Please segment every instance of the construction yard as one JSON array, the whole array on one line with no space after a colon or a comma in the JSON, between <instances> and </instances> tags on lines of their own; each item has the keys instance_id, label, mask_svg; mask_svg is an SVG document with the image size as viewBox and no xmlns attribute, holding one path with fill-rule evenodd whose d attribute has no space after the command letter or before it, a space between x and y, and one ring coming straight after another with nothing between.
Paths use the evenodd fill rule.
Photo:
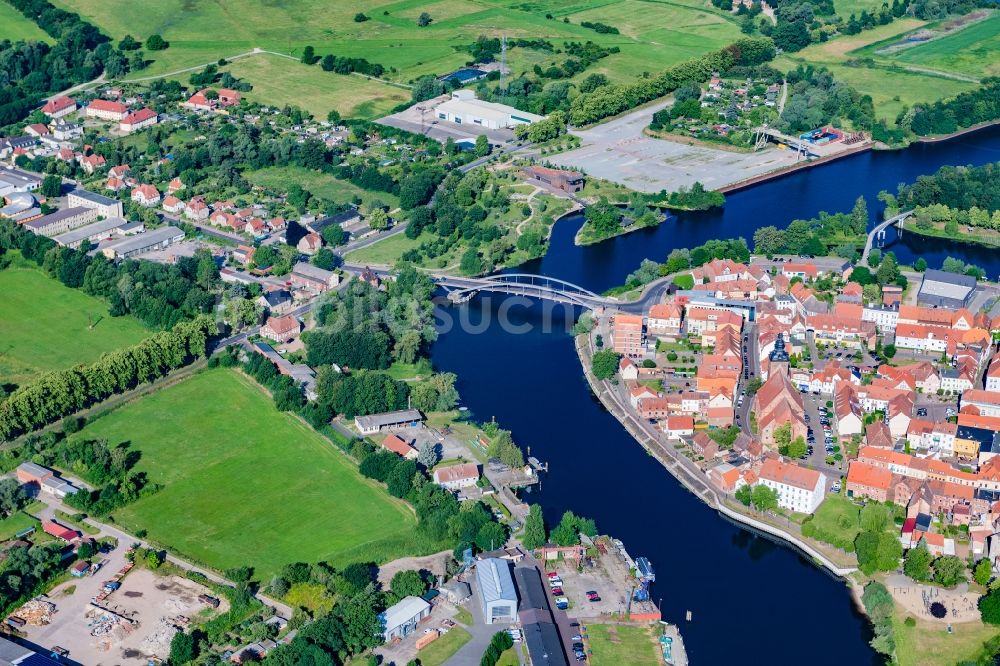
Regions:
<instances>
[{"instance_id":1,"label":"construction yard","mask_svg":"<svg viewBox=\"0 0 1000 666\"><path fill-rule=\"evenodd\" d=\"M175 633L194 619L227 611L228 603L222 599L218 610L199 600L199 595L209 594L210 590L190 580L174 575L161 576L145 568L133 569L119 579L121 587L109 594L93 594L94 590L103 591L104 582L114 577L118 571L107 567L95 575L69 581L52 590L49 595L31 602L16 612L29 623L23 628L29 641L48 648L60 647L68 650L71 661L92 666L107 664L146 664L155 659L165 661L169 655L171 641Z\"/></svg>"}]
</instances>

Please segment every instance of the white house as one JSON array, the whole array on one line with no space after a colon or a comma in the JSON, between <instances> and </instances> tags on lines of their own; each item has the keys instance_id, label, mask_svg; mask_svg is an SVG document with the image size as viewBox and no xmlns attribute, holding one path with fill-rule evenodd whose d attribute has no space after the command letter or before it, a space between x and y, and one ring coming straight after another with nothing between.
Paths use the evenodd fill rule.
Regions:
<instances>
[{"instance_id":1,"label":"white house","mask_svg":"<svg viewBox=\"0 0 1000 666\"><path fill-rule=\"evenodd\" d=\"M763 464L759 473L759 482L764 485L778 492L778 507L801 513L813 514L823 501L825 494L825 476L817 471L769 458Z\"/></svg>"},{"instance_id":2,"label":"white house","mask_svg":"<svg viewBox=\"0 0 1000 666\"><path fill-rule=\"evenodd\" d=\"M475 486L479 478L479 473L478 466L474 463L464 463L466 464L453 465L441 468L435 469L433 473L433 479L435 483L448 490L454 491L469 487Z\"/></svg>"}]
</instances>

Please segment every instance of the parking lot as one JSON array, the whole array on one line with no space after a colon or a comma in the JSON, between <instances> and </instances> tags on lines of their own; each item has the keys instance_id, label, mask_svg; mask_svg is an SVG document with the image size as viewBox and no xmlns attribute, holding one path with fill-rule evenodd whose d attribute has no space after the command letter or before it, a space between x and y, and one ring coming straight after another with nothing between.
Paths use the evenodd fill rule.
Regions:
<instances>
[{"instance_id":1,"label":"parking lot","mask_svg":"<svg viewBox=\"0 0 1000 666\"><path fill-rule=\"evenodd\" d=\"M228 602L223 599L218 611L197 599L199 595L212 593L209 589L185 578L173 575L161 576L142 568L135 569L122 579L121 587L103 601L100 608L91 604L92 590L116 572L107 567L93 576L72 580L53 589L46 599L55 605L56 611L47 625L25 627L28 640L45 647L61 646L69 651L68 657L71 661L89 666L116 664L147 664L153 659L167 660L173 635L190 620L228 611Z\"/></svg>"}]
</instances>

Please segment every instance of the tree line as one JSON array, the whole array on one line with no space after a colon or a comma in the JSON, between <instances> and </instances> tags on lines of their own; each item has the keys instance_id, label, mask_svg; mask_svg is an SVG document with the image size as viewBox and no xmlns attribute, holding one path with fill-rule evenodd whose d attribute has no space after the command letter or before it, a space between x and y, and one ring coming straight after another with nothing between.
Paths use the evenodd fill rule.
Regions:
<instances>
[{"instance_id":1,"label":"tree line","mask_svg":"<svg viewBox=\"0 0 1000 666\"><path fill-rule=\"evenodd\" d=\"M0 404L0 439L8 441L20 435L30 432L99 402L114 394L127 391L142 383L150 382L205 355L208 342L216 332L215 323L206 317L200 317L195 320L177 323L171 330L157 333L135 345L107 353L93 363L48 373L18 388Z\"/></svg>"}]
</instances>

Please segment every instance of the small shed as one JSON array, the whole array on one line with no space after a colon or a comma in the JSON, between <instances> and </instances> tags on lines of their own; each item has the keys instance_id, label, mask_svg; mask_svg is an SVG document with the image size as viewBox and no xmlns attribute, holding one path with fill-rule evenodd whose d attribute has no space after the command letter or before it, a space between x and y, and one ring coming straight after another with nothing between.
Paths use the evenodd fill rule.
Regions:
<instances>
[{"instance_id":1,"label":"small shed","mask_svg":"<svg viewBox=\"0 0 1000 666\"><path fill-rule=\"evenodd\" d=\"M442 585L440 589L443 596L450 602L454 604L460 604L465 602L471 595L471 588L467 583L457 580L453 580Z\"/></svg>"}]
</instances>

